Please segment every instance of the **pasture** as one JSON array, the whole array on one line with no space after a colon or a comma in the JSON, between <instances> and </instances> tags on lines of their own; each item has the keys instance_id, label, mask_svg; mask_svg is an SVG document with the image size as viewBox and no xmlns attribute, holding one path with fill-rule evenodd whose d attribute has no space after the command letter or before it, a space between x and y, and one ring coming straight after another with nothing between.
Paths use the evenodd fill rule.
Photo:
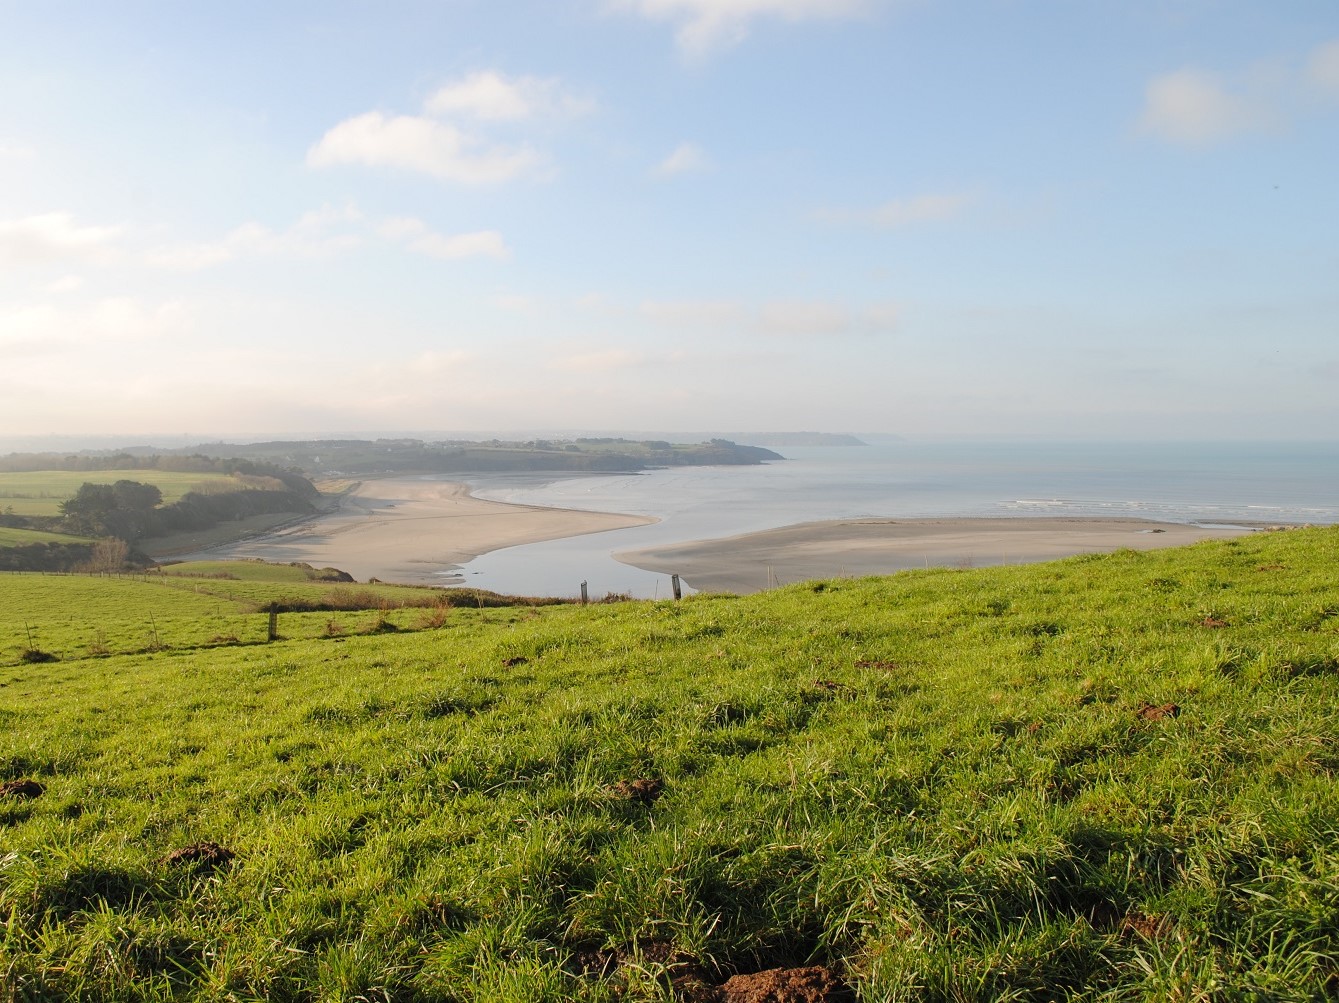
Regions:
<instances>
[{"instance_id":1,"label":"pasture","mask_svg":"<svg viewBox=\"0 0 1339 1003\"><path fill-rule=\"evenodd\" d=\"M182 1000L673 1001L1324 1000L1339 993L1339 529L1260 534L1169 551L1098 554L1048 564L808 582L756 595L603 605L384 611L399 629L230 644L89 655L71 639L56 662L30 663L0 652L1 981L14 999ZM164 618L198 638L257 598L211 594L213 587L331 588L323 583L3 577L40 630L58 632L70 607L83 606L90 625ZM0 606L14 624L12 590Z\"/></svg>"},{"instance_id":2,"label":"pasture","mask_svg":"<svg viewBox=\"0 0 1339 1003\"><path fill-rule=\"evenodd\" d=\"M11 510L19 516L56 516L60 514L60 503L74 496L83 483L112 484L119 480L128 480L155 485L161 490L164 504L171 504L190 491L241 490L246 487L248 479L226 474L164 471L149 469L70 471L56 470L26 472L0 471L0 511Z\"/></svg>"}]
</instances>

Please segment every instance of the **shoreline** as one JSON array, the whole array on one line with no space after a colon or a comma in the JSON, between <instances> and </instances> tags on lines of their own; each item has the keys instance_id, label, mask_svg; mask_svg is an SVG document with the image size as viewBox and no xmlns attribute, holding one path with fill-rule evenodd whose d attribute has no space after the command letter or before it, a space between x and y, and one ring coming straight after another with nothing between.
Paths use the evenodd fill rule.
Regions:
<instances>
[{"instance_id":1,"label":"shoreline","mask_svg":"<svg viewBox=\"0 0 1339 1003\"><path fill-rule=\"evenodd\" d=\"M336 507L272 532L172 556L174 560L259 558L280 563L300 561L317 567L334 566L363 582L373 578L390 582L444 586L461 584L460 566L483 554L505 548L655 523L654 518L500 502L476 498L464 482L413 478L366 479L339 497Z\"/></svg>"},{"instance_id":2,"label":"shoreline","mask_svg":"<svg viewBox=\"0 0 1339 1003\"><path fill-rule=\"evenodd\" d=\"M974 567L1041 562L1088 553L1106 553L1122 548L1149 550L1183 545L1209 539L1226 539L1259 531L1266 525L1242 523L1214 527L1136 519L1093 517L1024 517L989 518L851 519L807 523L727 537L615 552L614 559L650 572L677 575L695 590L746 594L802 580L887 574L926 567Z\"/></svg>"},{"instance_id":3,"label":"shoreline","mask_svg":"<svg viewBox=\"0 0 1339 1003\"><path fill-rule=\"evenodd\" d=\"M655 575L678 575L692 590L746 594L801 580L886 574L923 567L973 567L1038 562L1123 548L1150 550L1249 534L1270 524L1249 522L1203 525L1117 517L1041 516L864 518L809 522L729 536L606 552L614 561ZM339 496L332 509L248 537L172 555L172 560L257 558L280 563L299 562L342 569L358 579L445 587L464 584L462 565L493 551L656 523L652 517L496 501L475 497L467 482L392 477L362 480Z\"/></svg>"}]
</instances>

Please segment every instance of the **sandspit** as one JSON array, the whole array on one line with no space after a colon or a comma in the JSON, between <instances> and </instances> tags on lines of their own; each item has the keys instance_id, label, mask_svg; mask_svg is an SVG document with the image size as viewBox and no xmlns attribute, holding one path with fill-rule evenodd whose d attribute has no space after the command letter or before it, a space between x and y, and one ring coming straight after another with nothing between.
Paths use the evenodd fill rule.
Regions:
<instances>
[{"instance_id":1,"label":"sandspit","mask_svg":"<svg viewBox=\"0 0 1339 1003\"><path fill-rule=\"evenodd\" d=\"M1015 517L1011 518L869 519L809 523L719 539L697 541L615 553L615 559L652 572L680 575L693 589L744 594L791 582L818 578L886 574L906 569L936 566L964 567L1037 562L1092 552L1107 552L1122 548L1146 550L1242 535L1254 531L1252 527L1209 527L1128 519Z\"/></svg>"},{"instance_id":2,"label":"sandspit","mask_svg":"<svg viewBox=\"0 0 1339 1003\"><path fill-rule=\"evenodd\" d=\"M481 554L508 547L646 524L655 521L644 517L502 503L473 497L465 484L424 479L389 478L364 481L342 498L338 510L280 531L178 558L258 558L279 562L301 561L320 567L333 565L361 580L372 578L408 584L452 584L449 571Z\"/></svg>"}]
</instances>

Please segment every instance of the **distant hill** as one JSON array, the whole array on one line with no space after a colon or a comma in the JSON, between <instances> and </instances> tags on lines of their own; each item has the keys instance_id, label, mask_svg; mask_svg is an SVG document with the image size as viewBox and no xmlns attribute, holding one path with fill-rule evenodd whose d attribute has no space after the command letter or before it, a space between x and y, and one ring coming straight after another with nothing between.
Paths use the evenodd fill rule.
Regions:
<instances>
[{"instance_id":1,"label":"distant hill","mask_svg":"<svg viewBox=\"0 0 1339 1003\"><path fill-rule=\"evenodd\" d=\"M690 444L655 439L631 440L618 437L579 437L571 440L537 439L523 441L473 440L424 441L415 439L344 440L299 440L240 444L218 443L190 447L214 455L301 469L311 476L372 476L408 473L449 474L534 471L567 471L634 472L656 467L691 465L754 465L784 458L768 449L717 438Z\"/></svg>"},{"instance_id":2,"label":"distant hill","mask_svg":"<svg viewBox=\"0 0 1339 1003\"><path fill-rule=\"evenodd\" d=\"M742 443L766 447L811 446L865 446L869 444L856 437L848 434L816 432L770 432L766 433L742 433L730 435L729 438Z\"/></svg>"}]
</instances>

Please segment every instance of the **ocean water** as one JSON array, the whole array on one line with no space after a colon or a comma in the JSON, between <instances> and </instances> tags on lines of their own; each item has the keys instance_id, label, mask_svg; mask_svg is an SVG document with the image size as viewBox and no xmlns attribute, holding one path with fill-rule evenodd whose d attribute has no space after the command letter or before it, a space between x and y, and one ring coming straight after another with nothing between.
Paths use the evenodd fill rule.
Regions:
<instances>
[{"instance_id":1,"label":"ocean water","mask_svg":"<svg viewBox=\"0 0 1339 1003\"><path fill-rule=\"evenodd\" d=\"M787 459L753 467L680 467L641 473L547 479L530 475L472 479L471 486L479 497L526 504L647 515L661 520L652 525L505 549L481 556L462 568L465 584L516 594L576 595L585 580L592 596L624 591L640 597L667 596L670 579L614 561L611 552L746 533L809 521L872 517L905 518L1043 516L1133 517L1209 525L1246 522L1339 523L1339 443L1118 443L974 442L901 442L861 447L799 447L778 449Z\"/></svg>"}]
</instances>

